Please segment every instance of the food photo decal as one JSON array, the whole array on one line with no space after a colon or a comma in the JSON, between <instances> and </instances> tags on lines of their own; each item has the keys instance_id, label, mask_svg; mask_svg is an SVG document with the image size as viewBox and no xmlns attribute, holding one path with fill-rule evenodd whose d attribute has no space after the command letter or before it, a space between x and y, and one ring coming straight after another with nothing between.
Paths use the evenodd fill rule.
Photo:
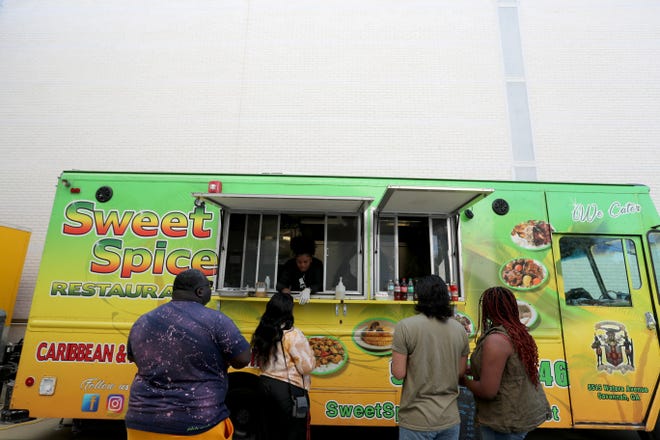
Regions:
<instances>
[{"instance_id":1,"label":"food photo decal","mask_svg":"<svg viewBox=\"0 0 660 440\"><path fill-rule=\"evenodd\" d=\"M379 356L388 354L391 350L391 348L395 323L389 319L381 318L371 318L360 323L356 326L353 335L353 340L361 349L370 354Z\"/></svg>"},{"instance_id":2,"label":"food photo decal","mask_svg":"<svg viewBox=\"0 0 660 440\"><path fill-rule=\"evenodd\" d=\"M537 260L525 258L514 258L503 265L500 271L501 280L509 287L519 290L524 290L536 288L544 282L547 276L547 269Z\"/></svg>"},{"instance_id":3,"label":"food photo decal","mask_svg":"<svg viewBox=\"0 0 660 440\"><path fill-rule=\"evenodd\" d=\"M538 319L538 314L535 308L530 304L526 302L521 300L517 300L519 315L520 322L529 328L533 327L536 323Z\"/></svg>"},{"instance_id":4,"label":"food photo decal","mask_svg":"<svg viewBox=\"0 0 660 440\"><path fill-rule=\"evenodd\" d=\"M515 225L511 232L511 238L514 243L521 247L526 249L537 250L544 249L550 246L551 242L551 237L553 230L552 226L548 223L542 220L528 220L528 221Z\"/></svg>"},{"instance_id":5,"label":"food photo decal","mask_svg":"<svg viewBox=\"0 0 660 440\"><path fill-rule=\"evenodd\" d=\"M463 325L468 337L473 337L475 333L475 329L474 324L471 318L466 314L459 312L455 312L453 318Z\"/></svg>"},{"instance_id":6,"label":"food photo decal","mask_svg":"<svg viewBox=\"0 0 660 440\"><path fill-rule=\"evenodd\" d=\"M348 356L346 349L342 342L335 338L324 336L313 336L308 338L309 344L314 354L316 362L312 374L321 375L332 374L342 369L346 364Z\"/></svg>"},{"instance_id":7,"label":"food photo decal","mask_svg":"<svg viewBox=\"0 0 660 440\"><path fill-rule=\"evenodd\" d=\"M362 331L361 338L364 342L368 344L373 346L386 347L391 347L392 339L393 336L391 331L387 329L378 321L373 321L366 330Z\"/></svg>"}]
</instances>

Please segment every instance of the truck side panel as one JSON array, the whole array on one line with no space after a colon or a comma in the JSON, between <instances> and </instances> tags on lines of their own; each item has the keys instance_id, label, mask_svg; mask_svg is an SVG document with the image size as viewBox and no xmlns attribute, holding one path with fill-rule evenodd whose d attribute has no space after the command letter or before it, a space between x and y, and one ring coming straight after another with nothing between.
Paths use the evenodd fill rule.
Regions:
<instances>
[{"instance_id":1,"label":"truck side panel","mask_svg":"<svg viewBox=\"0 0 660 440\"><path fill-rule=\"evenodd\" d=\"M206 189L208 177L178 178L162 175L131 175L120 178L94 174L70 174L63 177L58 186L26 333L21 361L12 400L12 408L29 409L30 415L38 417L121 418L125 412L129 387L136 369L126 358L126 339L133 321L140 315L169 299L174 272L193 266L212 276L217 268L216 240L217 210L194 206L190 193Z\"/></svg>"},{"instance_id":2,"label":"truck side panel","mask_svg":"<svg viewBox=\"0 0 660 440\"><path fill-rule=\"evenodd\" d=\"M29 409L32 417L123 418L135 367L125 359L125 341L135 318L169 299L174 273L191 266L201 269L210 277L217 275L222 258L220 212L217 207L194 202L192 194L207 193L209 181L221 181L224 194L276 194L302 196L365 197L374 200L364 217L363 274L365 290L341 300L319 294L306 306L295 305L296 322L320 353L312 382L312 418L314 424L396 425L401 382L390 376L390 346L363 337L371 326L380 326L389 338L396 322L414 313L414 301L374 301L377 240L377 207L389 185L421 187L492 188L492 195L457 213L457 260L461 299L455 302L457 318L473 338L479 329L479 297L486 287L505 284L516 293L521 317L538 343L541 381L552 405L553 417L543 426L563 428L593 424L636 430L643 425L654 402L660 362L657 335L635 323L648 311L656 318L652 293L657 291L645 258L645 233L660 221L644 187L629 185L590 185L290 176L124 174L71 172L64 174L58 186L11 407ZM631 307L568 306L566 288L575 278L565 279L565 241L584 236L599 240L619 240L618 252L626 257L621 291L627 286L633 298ZM243 297L215 296L209 306L228 314L249 340L268 299L247 296ZM608 361L614 367L600 369L592 347L595 330L600 342L607 344L612 321L623 325L635 344L634 370L618 368L617 355L626 356L625 334L615 329ZM613 387L609 395L598 394L597 385ZM432 212L430 207L419 206L419 213ZM616 412L619 418L613 421L609 412Z\"/></svg>"}]
</instances>

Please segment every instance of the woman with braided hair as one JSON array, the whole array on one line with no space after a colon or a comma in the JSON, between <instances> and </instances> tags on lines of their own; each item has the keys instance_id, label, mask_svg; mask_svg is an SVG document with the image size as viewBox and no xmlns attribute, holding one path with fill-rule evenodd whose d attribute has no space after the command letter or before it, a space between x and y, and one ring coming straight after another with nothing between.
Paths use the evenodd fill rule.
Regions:
<instances>
[{"instance_id":1,"label":"woman with braided hair","mask_svg":"<svg viewBox=\"0 0 660 440\"><path fill-rule=\"evenodd\" d=\"M550 418L550 408L542 386L539 381L538 366L538 352L536 344L525 325L520 322L517 302L515 297L509 289L502 287L491 287L484 291L480 300L479 338L471 358L471 372L473 378L465 376L464 383L475 396L477 415L482 440L517 440L524 439L526 434Z\"/></svg>"}]
</instances>

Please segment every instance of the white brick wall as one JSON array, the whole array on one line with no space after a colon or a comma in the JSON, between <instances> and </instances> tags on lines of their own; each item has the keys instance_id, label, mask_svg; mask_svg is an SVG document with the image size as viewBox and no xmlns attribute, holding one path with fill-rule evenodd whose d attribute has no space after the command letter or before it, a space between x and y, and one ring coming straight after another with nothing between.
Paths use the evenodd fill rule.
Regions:
<instances>
[{"instance_id":1,"label":"white brick wall","mask_svg":"<svg viewBox=\"0 0 660 440\"><path fill-rule=\"evenodd\" d=\"M328 2L254 0L249 2L183 1L168 0L95 2L80 0L2 0L0 12L0 221L23 225L33 232L14 317L25 320L35 282L57 175L64 169L259 172L327 174L433 176L453 178L510 179L512 165L496 2L475 0L451 1L340 0ZM637 182L650 184L660 205L660 179L655 149L660 143L660 4L652 1L581 1L520 0L520 25L539 180L564 180Z\"/></svg>"},{"instance_id":2,"label":"white brick wall","mask_svg":"<svg viewBox=\"0 0 660 440\"><path fill-rule=\"evenodd\" d=\"M567 180L642 183L651 185L656 203L660 203L659 157L656 151L660 141L660 3L651 1L622 2L615 0L557 1L521 1L520 19L539 175L539 180Z\"/></svg>"}]
</instances>

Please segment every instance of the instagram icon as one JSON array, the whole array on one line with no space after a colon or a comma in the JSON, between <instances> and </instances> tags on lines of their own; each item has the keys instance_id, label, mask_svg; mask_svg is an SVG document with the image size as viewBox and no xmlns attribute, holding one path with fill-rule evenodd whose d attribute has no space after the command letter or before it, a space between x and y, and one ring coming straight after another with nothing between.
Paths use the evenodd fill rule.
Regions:
<instances>
[{"instance_id":1,"label":"instagram icon","mask_svg":"<svg viewBox=\"0 0 660 440\"><path fill-rule=\"evenodd\" d=\"M118 413L122 412L124 405L124 396L119 394L111 394L107 397L107 401L106 403L108 412Z\"/></svg>"}]
</instances>

